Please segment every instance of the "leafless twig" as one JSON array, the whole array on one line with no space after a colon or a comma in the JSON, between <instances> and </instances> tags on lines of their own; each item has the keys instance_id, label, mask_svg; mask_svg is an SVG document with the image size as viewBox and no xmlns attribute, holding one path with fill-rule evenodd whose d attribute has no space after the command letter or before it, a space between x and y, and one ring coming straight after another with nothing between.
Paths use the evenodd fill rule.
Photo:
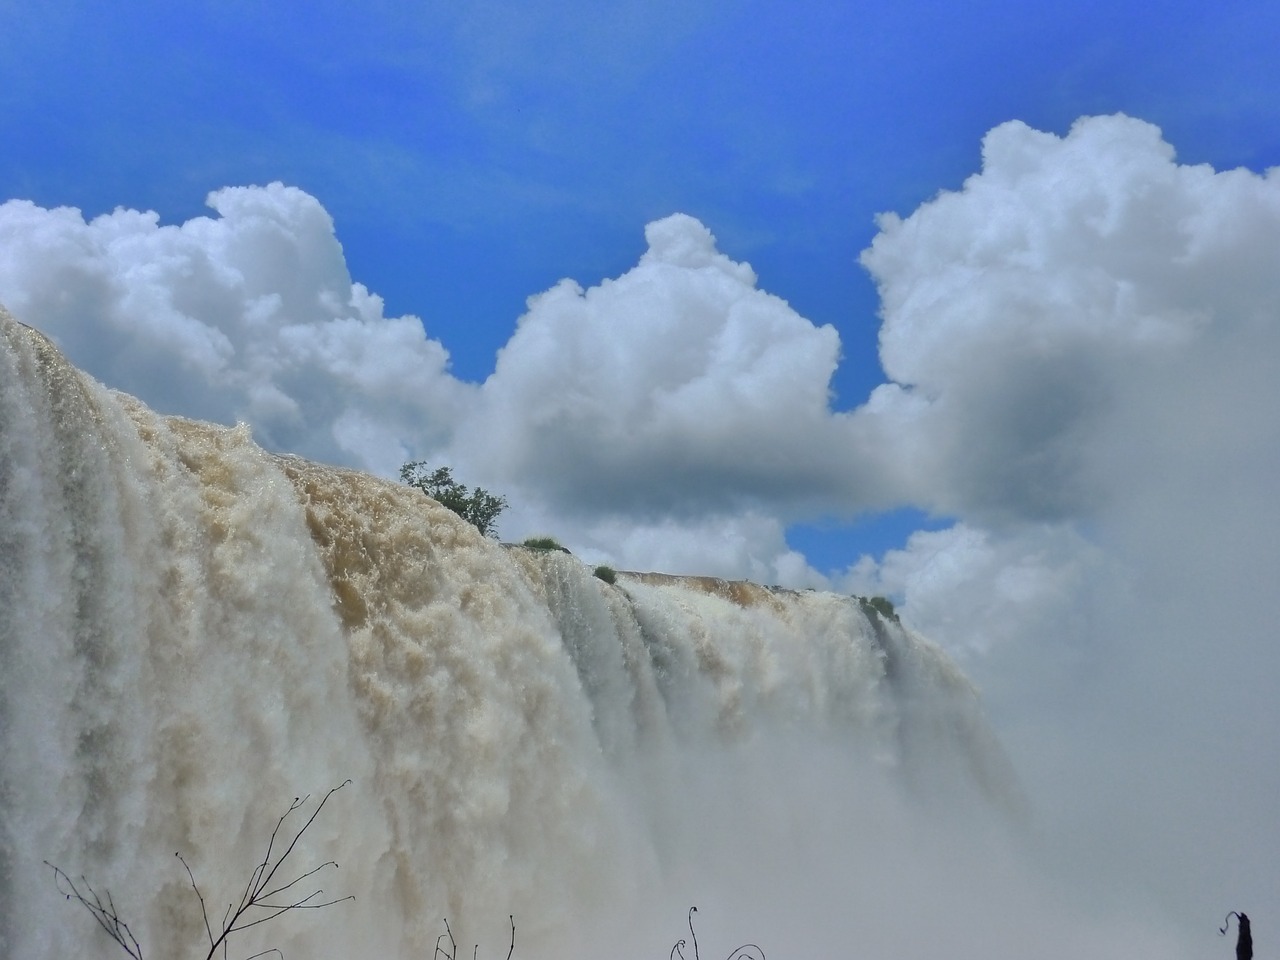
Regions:
<instances>
[{"instance_id":1,"label":"leafless twig","mask_svg":"<svg viewBox=\"0 0 1280 960\"><path fill-rule=\"evenodd\" d=\"M328 861L286 880L288 873L278 876L304 834L333 795L352 781L348 780L328 791L302 826L287 839L289 832L281 833L289 816L306 804L309 796L294 799L288 810L280 817L269 839L264 857L253 869L238 902L228 904L217 935L210 920L205 900L190 866L180 853L175 854L184 867L199 903L209 945L206 960L212 960L221 948L223 958L227 957L228 941L231 935L274 919L291 910L322 908L356 898L352 895L323 901L323 890L318 888L304 896L293 888L329 867L338 868L336 861ZM69 900L74 897L90 912L101 928L135 960L143 960L141 947L125 922L121 920L109 893L98 894L85 878L81 877L84 894L63 870L45 862L54 870L57 887ZM283 954L277 948L270 948L245 959L252 960L274 953L283 960Z\"/></svg>"},{"instance_id":2,"label":"leafless twig","mask_svg":"<svg viewBox=\"0 0 1280 960\"><path fill-rule=\"evenodd\" d=\"M755 944L748 943L735 948L725 960L744 960L748 958L752 960L766 960L763 950ZM687 919L694 951L694 960L701 960L696 933L693 924L693 916L697 911L696 906L691 906L687 915ZM686 960L683 950L689 943L681 937L673 946L668 959L673 960L677 955L682 960Z\"/></svg>"},{"instance_id":3,"label":"leafless twig","mask_svg":"<svg viewBox=\"0 0 1280 960\"><path fill-rule=\"evenodd\" d=\"M294 799L288 810L281 816L271 834L263 860L252 871L238 904L229 904L223 918L220 933L215 937L208 915L205 902L189 866L181 854L175 854L184 866L201 906L202 916L210 944L206 960L211 960L221 946L225 958L227 941L232 934L269 921L286 912L297 909L317 909L355 898L351 895L331 900L316 902L324 893L321 888L299 897L290 892L281 903L276 898L328 867L338 868L336 861L327 861L287 881L277 882L277 874L293 852L302 836L315 820L333 795L352 781L348 780L329 790L306 821L273 861L281 831L289 816L307 803L309 796Z\"/></svg>"},{"instance_id":4,"label":"leafless twig","mask_svg":"<svg viewBox=\"0 0 1280 960\"><path fill-rule=\"evenodd\" d=\"M447 932L438 936L433 960L457 960L457 945L446 917L443 921ZM513 914L508 916L511 930L510 944L506 960L511 960L514 951L515 927ZM473 949L473 960L478 960L478 944L474 944ZM447 938L450 944L449 949L442 948L441 943Z\"/></svg>"},{"instance_id":5,"label":"leafless twig","mask_svg":"<svg viewBox=\"0 0 1280 960\"><path fill-rule=\"evenodd\" d=\"M141 947L125 922L120 918L109 891L104 890L102 896L97 893L83 875L80 881L87 893L83 893L66 873L48 861L44 861L54 872L56 885L68 900L75 899L89 911L101 928L135 960L143 960Z\"/></svg>"}]
</instances>

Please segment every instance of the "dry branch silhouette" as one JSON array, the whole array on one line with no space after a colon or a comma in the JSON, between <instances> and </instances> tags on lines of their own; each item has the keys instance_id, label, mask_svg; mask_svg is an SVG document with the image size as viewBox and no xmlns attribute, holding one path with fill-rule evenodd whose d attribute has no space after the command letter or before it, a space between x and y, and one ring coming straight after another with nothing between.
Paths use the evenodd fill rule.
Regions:
<instances>
[{"instance_id":1,"label":"dry branch silhouette","mask_svg":"<svg viewBox=\"0 0 1280 960\"><path fill-rule=\"evenodd\" d=\"M120 918L108 890L98 894L83 874L80 880L87 894L83 893L66 873L56 866L44 861L55 873L55 884L68 900L75 899L89 911L101 928L135 960L143 960L140 946L126 923Z\"/></svg>"},{"instance_id":2,"label":"dry branch silhouette","mask_svg":"<svg viewBox=\"0 0 1280 960\"><path fill-rule=\"evenodd\" d=\"M337 861L327 861L289 878L291 871L281 870L333 795L351 782L347 780L327 792L303 824L290 836L285 826L291 815L308 804L309 795L294 799L272 830L263 858L253 868L238 900L228 904L216 933L210 920L206 900L186 859L179 853L174 854L184 867L199 904L209 947L205 960L212 960L220 950L226 960L230 936L299 909L319 909L356 898L352 895L326 900L320 887L304 894L297 887L327 868L338 869ZM142 948L126 922L121 917L108 890L99 893L82 874L78 884L62 868L44 861L54 871L56 888L69 900L75 899L91 914L98 926L134 960L144 960ZM458 960L458 947L446 917L445 932L437 938L433 960ZM750 942L732 950L725 960L766 960L763 950ZM702 960L693 921L697 906L691 906L686 916L695 960ZM681 937L671 949L669 960L689 960L683 951L690 942ZM515 943L515 917L509 916L511 934L506 960L512 960ZM253 960L270 954L283 955L278 948L269 948L244 959ZM473 947L473 960L478 960L478 945Z\"/></svg>"},{"instance_id":3,"label":"dry branch silhouette","mask_svg":"<svg viewBox=\"0 0 1280 960\"><path fill-rule=\"evenodd\" d=\"M730 952L725 960L766 960L763 950L755 944L750 943L739 946ZM696 933L693 923L693 915L698 912L696 906L691 906L688 911L687 918L694 954L693 960L701 960ZM673 960L677 955L682 960L686 960L684 949L689 943L681 937L673 946L668 959Z\"/></svg>"},{"instance_id":4,"label":"dry branch silhouette","mask_svg":"<svg viewBox=\"0 0 1280 960\"><path fill-rule=\"evenodd\" d=\"M433 960L457 960L457 945L446 917L443 921L447 932L438 936ZM513 915L509 915L509 919L511 930L510 944L506 960L511 960L514 951L515 927ZM478 943L473 948L473 960L478 960ZM449 942L449 949L442 948L442 943L447 938Z\"/></svg>"},{"instance_id":5,"label":"dry branch silhouette","mask_svg":"<svg viewBox=\"0 0 1280 960\"><path fill-rule=\"evenodd\" d=\"M338 869L337 861L327 861L288 879L290 872L280 873L303 836L335 793L352 781L346 780L326 793L306 820L288 840L289 832L282 833L289 816L307 804L310 795L295 799L273 828L263 859L253 869L238 902L229 902L216 935L210 920L206 902L190 866L180 853L174 854L183 865L199 903L209 945L206 960L211 960L221 950L224 959L228 954L228 942L231 935L275 919L292 910L323 908L355 898L351 895L329 900L323 900L323 890L318 888L304 895L294 888L328 868ZM55 874L55 884L68 900L75 899L92 915L100 927L135 960L144 960L141 947L128 925L121 919L109 892L105 890L100 895L83 875L79 886L60 868L46 861ZM277 948L270 948L245 959L250 960L273 953L284 956Z\"/></svg>"}]
</instances>

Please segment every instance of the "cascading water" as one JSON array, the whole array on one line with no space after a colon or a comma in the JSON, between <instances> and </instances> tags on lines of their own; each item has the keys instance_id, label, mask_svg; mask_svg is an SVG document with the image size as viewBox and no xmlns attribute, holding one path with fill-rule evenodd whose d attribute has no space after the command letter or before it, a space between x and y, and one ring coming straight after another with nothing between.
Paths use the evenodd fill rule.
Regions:
<instances>
[{"instance_id":1,"label":"cascading water","mask_svg":"<svg viewBox=\"0 0 1280 960\"><path fill-rule=\"evenodd\" d=\"M43 336L0 313L0 955L26 959L110 956L119 949L56 891L46 860L109 891L150 958L203 956L208 944L190 882L172 854L181 851L213 906L237 897L277 818L298 793L317 795L350 778L305 836L300 861L341 863L322 880L327 895L358 898L320 912L282 917L232 943L238 957L277 945L291 958L428 958L446 917L460 940L505 953L511 914L519 931L516 956L662 956L683 929L685 906L699 901L711 939L710 901L747 937L765 934L741 927L793 909L806 925L842 898L874 900L883 856L914 823L903 810L922 796L973 796L996 808L1012 803L1010 780L966 681L936 648L852 598L706 579L627 574L606 585L570 555L500 546L412 488L261 451L243 426L231 429L160 416L78 373Z\"/></svg>"}]
</instances>

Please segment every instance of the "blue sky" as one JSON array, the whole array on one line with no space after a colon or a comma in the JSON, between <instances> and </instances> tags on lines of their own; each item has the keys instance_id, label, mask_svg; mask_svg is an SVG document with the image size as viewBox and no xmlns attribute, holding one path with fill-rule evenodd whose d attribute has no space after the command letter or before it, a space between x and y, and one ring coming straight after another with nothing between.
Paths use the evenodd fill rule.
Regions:
<instances>
[{"instance_id":1,"label":"blue sky","mask_svg":"<svg viewBox=\"0 0 1280 960\"><path fill-rule=\"evenodd\" d=\"M1095 896L1138 894L1184 926L1280 897L1274 629L1280 420L1280 152L1280 9L1273 3L695 3L249 4L0 3L0 303L55 338L77 366L163 412L251 424L260 444L392 475L404 458L427 457L512 499L502 535L556 534L587 561L891 595L908 622L953 652L985 692L993 718L1046 821L1044 847Z\"/></svg>"},{"instance_id":2,"label":"blue sky","mask_svg":"<svg viewBox=\"0 0 1280 960\"><path fill-rule=\"evenodd\" d=\"M165 223L199 216L211 189L281 180L317 197L333 217L352 277L385 299L388 314L415 313L450 352L454 374L471 381L487 377L527 298L568 276L587 286L624 272L643 250L642 225L679 210L712 228L724 253L753 264L761 284L817 325L831 324L840 331L843 359L831 382L837 409L852 409L884 378L876 355L877 301L873 282L856 260L876 232L876 213L909 210L975 172L982 135L1006 119L1062 134L1079 115L1124 112L1157 124L1185 162L1264 169L1280 160L1280 73L1273 52L1277 15L1266 3L1050 4L619 3L453 4L133 4L126 11L82 2L3 8L0 110L6 145L0 159L0 196L81 208L87 218L119 206L157 211ZM825 569L901 543L921 514L911 512L843 528L830 522L793 525L789 540Z\"/></svg>"}]
</instances>

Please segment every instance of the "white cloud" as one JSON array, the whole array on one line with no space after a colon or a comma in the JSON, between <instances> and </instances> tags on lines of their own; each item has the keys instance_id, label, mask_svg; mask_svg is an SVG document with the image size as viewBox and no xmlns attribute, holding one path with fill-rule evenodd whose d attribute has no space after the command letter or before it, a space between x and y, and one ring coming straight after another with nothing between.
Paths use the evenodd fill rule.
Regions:
<instances>
[{"instance_id":1,"label":"white cloud","mask_svg":"<svg viewBox=\"0 0 1280 960\"><path fill-rule=\"evenodd\" d=\"M1141 475L1158 472L1184 429L1175 407L1207 376L1224 378L1220 386L1238 397L1229 369L1205 369L1219 353L1269 355L1278 347L1274 305L1280 286L1273 255L1280 243L1280 176L1177 165L1155 127L1123 116L1082 119L1064 139L1014 123L995 128L984 141L984 168L957 192L942 194L904 220L890 215L862 261L875 276L883 299L882 361L894 384L880 389L874 413L911 436L899 449L927 506L987 522L1061 520L1091 516L1131 494ZM1155 448L1154 461L1126 453L1136 435ZM1268 395L1238 399L1255 404L1274 399Z\"/></svg>"},{"instance_id":2,"label":"white cloud","mask_svg":"<svg viewBox=\"0 0 1280 960\"><path fill-rule=\"evenodd\" d=\"M384 318L381 299L351 280L329 216L316 200L298 189L276 185L218 190L207 199L218 217L194 219L179 226L161 226L155 214L120 209L87 222L74 209L45 210L22 200L0 205L0 297L15 314L54 337L74 362L111 386L138 395L159 411L224 422L248 421L264 445L387 472L403 460L404 449L373 447L391 436L408 449L444 440L469 390L447 374L448 354L440 344L427 338L417 317Z\"/></svg>"},{"instance_id":3,"label":"white cloud","mask_svg":"<svg viewBox=\"0 0 1280 960\"><path fill-rule=\"evenodd\" d=\"M816 327L779 299L757 288L751 268L719 254L709 231L692 217L676 215L648 226L649 250L629 273L586 290L568 280L533 298L459 435L458 455L488 475L519 485L564 513L625 511L643 519L739 513L757 503L790 504L830 496L857 474L846 421L829 410L828 384L839 358L839 336L832 327Z\"/></svg>"},{"instance_id":4,"label":"white cloud","mask_svg":"<svg viewBox=\"0 0 1280 960\"><path fill-rule=\"evenodd\" d=\"M946 530L913 532L904 548L888 551L880 561L865 555L838 581L840 588L851 593L905 598L898 612L928 637L969 662L1000 644L1061 632L1060 624L1073 615L1073 608L1097 577L1116 575L1100 551L1067 526L1030 525L1006 537L961 523Z\"/></svg>"}]
</instances>

